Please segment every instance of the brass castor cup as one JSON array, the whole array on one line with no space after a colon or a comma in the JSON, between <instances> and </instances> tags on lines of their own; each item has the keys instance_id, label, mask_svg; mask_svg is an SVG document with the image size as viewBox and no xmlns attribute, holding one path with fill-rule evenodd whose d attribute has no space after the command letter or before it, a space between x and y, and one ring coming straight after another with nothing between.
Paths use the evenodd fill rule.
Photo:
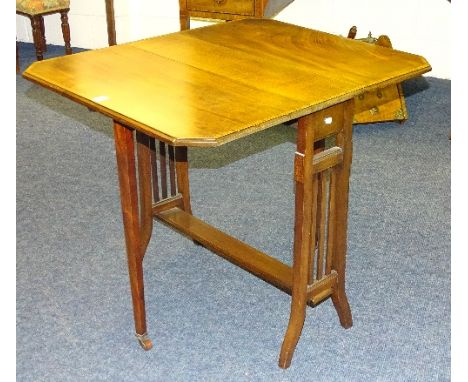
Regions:
<instances>
[{"instance_id":1,"label":"brass castor cup","mask_svg":"<svg viewBox=\"0 0 468 382\"><path fill-rule=\"evenodd\" d=\"M135 335L139 343L144 350L150 350L153 346L151 339L150 340L146 332L145 334L137 334Z\"/></svg>"}]
</instances>

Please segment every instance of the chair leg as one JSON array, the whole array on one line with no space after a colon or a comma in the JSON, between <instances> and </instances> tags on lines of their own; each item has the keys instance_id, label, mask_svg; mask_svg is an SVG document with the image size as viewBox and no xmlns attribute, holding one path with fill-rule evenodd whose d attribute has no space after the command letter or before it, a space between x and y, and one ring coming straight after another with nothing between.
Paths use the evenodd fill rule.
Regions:
<instances>
[{"instance_id":1,"label":"chair leg","mask_svg":"<svg viewBox=\"0 0 468 382\"><path fill-rule=\"evenodd\" d=\"M47 48L45 34L45 30L44 17L42 16L40 16L40 24L42 40L42 50L43 52L47 52Z\"/></svg>"},{"instance_id":2,"label":"chair leg","mask_svg":"<svg viewBox=\"0 0 468 382\"><path fill-rule=\"evenodd\" d=\"M65 50L67 55L72 54L72 51L70 41L70 29L68 21L68 11L62 11L61 13L60 11L61 17L61 22L62 32L65 44Z\"/></svg>"},{"instance_id":3,"label":"chair leg","mask_svg":"<svg viewBox=\"0 0 468 382\"><path fill-rule=\"evenodd\" d=\"M16 40L16 73L18 74L20 71L19 54L18 43Z\"/></svg>"},{"instance_id":4,"label":"chair leg","mask_svg":"<svg viewBox=\"0 0 468 382\"><path fill-rule=\"evenodd\" d=\"M36 56L38 61L43 60L43 43L41 29L41 25L40 16L31 16L30 18L31 22L33 37L33 39L36 51Z\"/></svg>"},{"instance_id":5,"label":"chair leg","mask_svg":"<svg viewBox=\"0 0 468 382\"><path fill-rule=\"evenodd\" d=\"M187 12L181 10L179 14L180 25L180 29L181 31L190 29L190 18Z\"/></svg>"}]
</instances>

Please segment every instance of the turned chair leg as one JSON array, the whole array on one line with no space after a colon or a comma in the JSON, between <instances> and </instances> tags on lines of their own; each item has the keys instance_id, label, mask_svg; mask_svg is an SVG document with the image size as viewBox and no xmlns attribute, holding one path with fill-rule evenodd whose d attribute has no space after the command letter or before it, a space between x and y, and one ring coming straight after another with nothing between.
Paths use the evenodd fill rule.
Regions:
<instances>
[{"instance_id":1,"label":"turned chair leg","mask_svg":"<svg viewBox=\"0 0 468 382\"><path fill-rule=\"evenodd\" d=\"M36 56L38 61L43 60L43 40L41 30L41 25L40 16L33 16L31 17L30 17L32 29L33 37L34 44L36 52Z\"/></svg>"},{"instance_id":2,"label":"turned chair leg","mask_svg":"<svg viewBox=\"0 0 468 382\"><path fill-rule=\"evenodd\" d=\"M65 50L67 55L72 54L72 52L70 40L70 29L68 21L68 11L62 11L61 13L60 11L61 17L61 22L62 32L65 44Z\"/></svg>"},{"instance_id":3,"label":"turned chair leg","mask_svg":"<svg viewBox=\"0 0 468 382\"><path fill-rule=\"evenodd\" d=\"M20 71L19 53L18 43L16 40L16 73L19 73Z\"/></svg>"},{"instance_id":4,"label":"turned chair leg","mask_svg":"<svg viewBox=\"0 0 468 382\"><path fill-rule=\"evenodd\" d=\"M40 25L42 41L42 50L43 52L47 52L47 47L45 35L45 30L44 17L42 16L40 16Z\"/></svg>"}]
</instances>

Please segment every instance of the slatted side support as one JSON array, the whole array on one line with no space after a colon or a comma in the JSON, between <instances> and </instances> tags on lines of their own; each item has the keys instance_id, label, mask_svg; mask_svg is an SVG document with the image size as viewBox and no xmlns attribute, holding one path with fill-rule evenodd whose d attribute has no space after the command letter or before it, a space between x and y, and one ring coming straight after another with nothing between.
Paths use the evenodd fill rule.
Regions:
<instances>
[{"instance_id":1,"label":"slatted side support","mask_svg":"<svg viewBox=\"0 0 468 382\"><path fill-rule=\"evenodd\" d=\"M313 223L314 230L311 234L315 237L309 271L309 284L311 285L315 282L320 280L326 275L330 274L331 268L331 259L333 251L334 213L335 185L334 187L335 177L334 172L336 166L342 162L343 158L343 150L337 146L332 147L315 153L313 158L312 171L314 177L313 186L313 215L317 217L314 225ZM294 175L296 181L303 183L304 179L304 155L296 151L294 166Z\"/></svg>"},{"instance_id":2,"label":"slatted side support","mask_svg":"<svg viewBox=\"0 0 468 382\"><path fill-rule=\"evenodd\" d=\"M156 203L162 200L178 195L179 193L186 194L188 189L188 179L186 174L188 170L187 155L187 147L177 147L158 141L153 138L149 138L149 143L151 163L151 172L153 201ZM186 196L187 200L185 204L189 204L189 196Z\"/></svg>"},{"instance_id":3,"label":"slatted side support","mask_svg":"<svg viewBox=\"0 0 468 382\"><path fill-rule=\"evenodd\" d=\"M312 256L309 266L309 275L308 298L314 305L332 295L334 287L337 281L337 273L332 270L332 262L334 247L334 233L336 229L335 213L336 183L336 168L343 162L343 151L341 147L334 146L327 149L315 152L312 163L313 185L312 195L313 199L312 204L312 216L316 216L316 221L314 222L311 234L316 239L312 241ZM294 166L294 176L296 181L304 183L304 155L296 151Z\"/></svg>"}]
</instances>

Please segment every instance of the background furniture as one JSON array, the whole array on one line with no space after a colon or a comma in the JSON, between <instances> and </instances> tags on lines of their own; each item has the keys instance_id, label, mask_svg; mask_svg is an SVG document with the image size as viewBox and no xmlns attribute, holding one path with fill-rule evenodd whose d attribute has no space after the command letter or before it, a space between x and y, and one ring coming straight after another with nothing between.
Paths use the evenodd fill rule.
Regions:
<instances>
[{"instance_id":1,"label":"background furniture","mask_svg":"<svg viewBox=\"0 0 468 382\"><path fill-rule=\"evenodd\" d=\"M114 5L114 1L112 0L105 0L106 10L107 32L108 30L108 42L109 46L116 45L116 37L115 22Z\"/></svg>"},{"instance_id":2,"label":"background furniture","mask_svg":"<svg viewBox=\"0 0 468 382\"><path fill-rule=\"evenodd\" d=\"M70 42L70 30L68 20L68 14L70 6L70 0L16 0L16 13L22 15L29 17L31 21L33 35L33 39L36 51L37 60L43 60L43 53L47 50L46 45L44 21L44 16L56 13L60 13L61 17L61 22L62 32L65 44L65 50L67 55L72 53Z\"/></svg>"},{"instance_id":3,"label":"background furniture","mask_svg":"<svg viewBox=\"0 0 468 382\"><path fill-rule=\"evenodd\" d=\"M181 30L190 29L190 17L225 20L228 21L245 18L271 18L295 0L179 0L180 8L180 24Z\"/></svg>"},{"instance_id":4,"label":"background furniture","mask_svg":"<svg viewBox=\"0 0 468 382\"><path fill-rule=\"evenodd\" d=\"M357 124L393 121L398 121L401 123L408 119L408 113L401 84L397 83L360 94L355 100L355 114L353 123ZM392 49L392 44L390 39L387 35L382 35L375 39L369 31L368 37L359 39L364 42L381 46ZM348 38L355 39L358 27L354 26L349 31Z\"/></svg>"}]
</instances>

